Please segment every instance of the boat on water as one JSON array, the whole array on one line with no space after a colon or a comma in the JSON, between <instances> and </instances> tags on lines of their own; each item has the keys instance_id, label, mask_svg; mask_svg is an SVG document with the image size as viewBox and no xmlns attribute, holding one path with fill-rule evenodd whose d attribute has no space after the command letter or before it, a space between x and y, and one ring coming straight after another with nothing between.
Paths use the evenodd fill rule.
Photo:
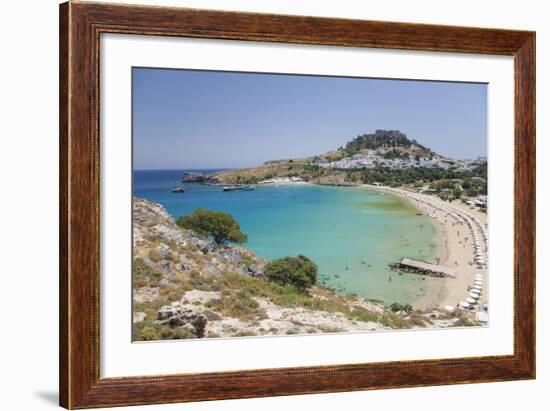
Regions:
<instances>
[{"instance_id":1,"label":"boat on water","mask_svg":"<svg viewBox=\"0 0 550 411\"><path fill-rule=\"evenodd\" d=\"M173 190L170 190L174 193L183 193L185 192L185 188L182 186L177 186L171 189Z\"/></svg>"},{"instance_id":2,"label":"boat on water","mask_svg":"<svg viewBox=\"0 0 550 411\"><path fill-rule=\"evenodd\" d=\"M223 191L235 191L240 190L247 191L251 191L255 189L255 186L253 185L233 185L229 186L223 186Z\"/></svg>"}]
</instances>

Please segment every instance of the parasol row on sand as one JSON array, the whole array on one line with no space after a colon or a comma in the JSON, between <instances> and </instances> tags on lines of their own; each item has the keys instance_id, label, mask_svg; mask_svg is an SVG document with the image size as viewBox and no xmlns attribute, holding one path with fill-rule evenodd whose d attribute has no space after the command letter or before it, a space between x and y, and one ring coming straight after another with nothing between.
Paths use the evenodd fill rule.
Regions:
<instances>
[{"instance_id":1,"label":"parasol row on sand","mask_svg":"<svg viewBox=\"0 0 550 411\"><path fill-rule=\"evenodd\" d=\"M471 309L477 304L482 292L483 288L483 276L480 274L476 274L474 282L472 287L468 287L469 294L464 301L459 302L459 307L463 309ZM447 309L447 307L444 308Z\"/></svg>"}]
</instances>

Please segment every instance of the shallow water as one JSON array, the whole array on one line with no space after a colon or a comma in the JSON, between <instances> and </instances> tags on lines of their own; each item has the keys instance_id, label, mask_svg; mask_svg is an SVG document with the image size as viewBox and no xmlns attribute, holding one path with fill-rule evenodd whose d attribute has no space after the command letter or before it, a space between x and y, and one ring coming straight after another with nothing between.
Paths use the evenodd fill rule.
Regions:
<instances>
[{"instance_id":1,"label":"shallow water","mask_svg":"<svg viewBox=\"0 0 550 411\"><path fill-rule=\"evenodd\" d=\"M386 302L412 303L427 292L428 282L422 276L392 271L387 265L403 257L422 259L433 259L437 253L437 230L429 217L417 215L416 209L406 201L393 195L380 193L357 187L326 187L311 185L303 185L272 187L259 187L253 191L223 192L221 188L187 183L185 194L171 193L171 188L178 183L183 170L163 170L159 171L134 171L134 195L162 204L175 217L188 214L199 207L228 212L235 217L248 237L247 247L259 255L270 259L301 254L308 256L319 266L320 280L341 293L354 293L361 296Z\"/></svg>"}]
</instances>

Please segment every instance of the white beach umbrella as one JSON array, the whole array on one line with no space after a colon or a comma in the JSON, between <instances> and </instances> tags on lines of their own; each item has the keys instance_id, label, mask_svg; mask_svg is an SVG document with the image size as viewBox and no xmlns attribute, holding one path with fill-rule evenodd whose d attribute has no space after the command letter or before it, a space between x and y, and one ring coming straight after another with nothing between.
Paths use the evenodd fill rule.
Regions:
<instances>
[{"instance_id":1,"label":"white beach umbrella","mask_svg":"<svg viewBox=\"0 0 550 411\"><path fill-rule=\"evenodd\" d=\"M470 304L467 302L463 301L459 303L461 307L466 309L470 307Z\"/></svg>"},{"instance_id":2,"label":"white beach umbrella","mask_svg":"<svg viewBox=\"0 0 550 411\"><path fill-rule=\"evenodd\" d=\"M474 303L475 305L476 301L474 298L468 297L466 298L466 302L468 302L468 303L473 305Z\"/></svg>"},{"instance_id":3,"label":"white beach umbrella","mask_svg":"<svg viewBox=\"0 0 550 411\"><path fill-rule=\"evenodd\" d=\"M474 285L482 285L483 283L483 281L481 280L477 279L475 280L474 281Z\"/></svg>"},{"instance_id":4,"label":"white beach umbrella","mask_svg":"<svg viewBox=\"0 0 550 411\"><path fill-rule=\"evenodd\" d=\"M469 295L472 298L477 300L480 296L480 294L473 291L471 291Z\"/></svg>"},{"instance_id":5,"label":"white beach umbrella","mask_svg":"<svg viewBox=\"0 0 550 411\"><path fill-rule=\"evenodd\" d=\"M453 312L455 309L456 308L451 305L445 305L444 307L445 311L449 312Z\"/></svg>"}]
</instances>

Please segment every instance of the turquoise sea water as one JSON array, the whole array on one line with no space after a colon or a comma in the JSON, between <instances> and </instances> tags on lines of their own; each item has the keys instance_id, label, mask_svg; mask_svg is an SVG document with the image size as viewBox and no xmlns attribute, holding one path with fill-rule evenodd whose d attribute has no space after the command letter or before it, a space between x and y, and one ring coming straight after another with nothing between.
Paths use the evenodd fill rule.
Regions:
<instances>
[{"instance_id":1,"label":"turquoise sea water","mask_svg":"<svg viewBox=\"0 0 550 411\"><path fill-rule=\"evenodd\" d=\"M134 195L152 201L160 203L175 217L188 214L199 207L228 212L235 217L248 237L247 247L259 255L270 259L301 254L308 256L319 266L320 280L342 293L354 293L361 296L386 302L412 303L426 292L427 283L422 276L404 273L399 274L389 269L388 264L404 257L419 259L433 259L437 252L437 235L436 228L429 217L416 215L416 209L407 202L391 194L383 194L358 187L328 187L309 185L270 187L259 187L253 191L241 191L223 192L221 188L196 184L185 184L186 192L182 194L171 193L171 188L178 183L184 170L134 171Z\"/></svg>"}]
</instances>

